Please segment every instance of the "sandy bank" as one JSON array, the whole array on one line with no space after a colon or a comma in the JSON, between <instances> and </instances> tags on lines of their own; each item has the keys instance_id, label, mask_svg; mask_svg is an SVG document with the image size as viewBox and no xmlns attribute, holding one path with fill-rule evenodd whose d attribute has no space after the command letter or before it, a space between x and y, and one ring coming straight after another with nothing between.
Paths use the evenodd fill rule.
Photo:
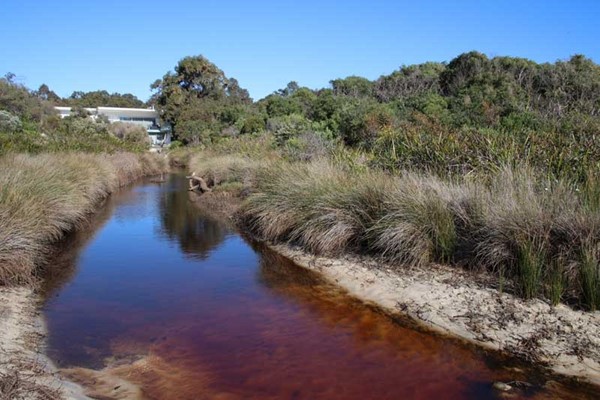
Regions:
<instances>
[{"instance_id":1,"label":"sandy bank","mask_svg":"<svg viewBox=\"0 0 600 400\"><path fill-rule=\"evenodd\" d=\"M524 301L511 295L487 288L470 274L450 267L435 265L425 269L403 269L399 271L394 267L360 257L347 257L340 259L313 256L299 249L284 245L270 245L273 250L293 260L296 264L319 273L333 283L342 287L355 297L378 306L393 314L406 315L430 329L475 343L484 347L505 352L546 366L556 373L581 378L600 386L600 312L579 312L562 305L553 307L539 300Z\"/></svg>"},{"instance_id":2,"label":"sandy bank","mask_svg":"<svg viewBox=\"0 0 600 400\"><path fill-rule=\"evenodd\" d=\"M3 386L2 398L20 399L88 399L83 394L82 388L62 378L53 364L43 353L43 346L46 330L38 311L39 298L32 290L24 287L12 288L1 287L0 292L0 376Z\"/></svg>"}]
</instances>

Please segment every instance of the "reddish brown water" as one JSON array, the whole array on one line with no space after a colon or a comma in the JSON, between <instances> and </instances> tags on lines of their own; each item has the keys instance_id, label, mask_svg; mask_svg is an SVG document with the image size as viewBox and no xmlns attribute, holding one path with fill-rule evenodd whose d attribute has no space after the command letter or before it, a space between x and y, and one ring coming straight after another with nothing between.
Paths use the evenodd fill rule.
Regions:
<instances>
[{"instance_id":1,"label":"reddish brown water","mask_svg":"<svg viewBox=\"0 0 600 400\"><path fill-rule=\"evenodd\" d=\"M519 373L510 368L513 363L450 340L408 328L350 298L306 271L256 245L251 245L223 222L208 217L190 203L184 180L173 175L165 184L142 184L115 195L97 217L96 225L70 239L70 248L54 261L62 267L48 284L45 314L49 329L48 354L62 367L78 366L97 369L117 365L120 375L141 385L147 398L168 399L432 399L497 398L491 386L493 381L528 380L541 385L545 379L530 370ZM537 397L552 397L557 394L535 387L527 393ZM567 393L575 398L590 395L583 391Z\"/></svg>"}]
</instances>

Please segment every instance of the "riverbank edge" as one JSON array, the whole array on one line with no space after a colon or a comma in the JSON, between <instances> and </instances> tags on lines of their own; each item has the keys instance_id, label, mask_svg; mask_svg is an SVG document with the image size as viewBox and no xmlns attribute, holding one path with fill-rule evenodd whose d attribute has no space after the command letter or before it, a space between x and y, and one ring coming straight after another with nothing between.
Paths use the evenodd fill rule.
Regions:
<instances>
[{"instance_id":1,"label":"riverbank edge","mask_svg":"<svg viewBox=\"0 0 600 400\"><path fill-rule=\"evenodd\" d=\"M86 400L92 398L85 395L86 391L84 387L65 377L57 366L45 354L46 341L48 330L40 310L43 302L41 295L33 287L21 286L0 286L0 325L3 329L0 333L0 379L6 382L4 390L8 391L6 396L20 396L17 398L48 399ZM144 172L140 175L131 175L119 182L118 190L139 180L169 172L168 164L165 159L164 165L160 169ZM105 200L112 195L113 191L104 197L95 200L93 213L104 204ZM78 229L79 225L74 224L69 230L65 231L65 235ZM60 244L60 240L50 245L52 247Z\"/></svg>"},{"instance_id":2,"label":"riverbank edge","mask_svg":"<svg viewBox=\"0 0 600 400\"><path fill-rule=\"evenodd\" d=\"M600 312L587 312L574 310L562 304L554 307L538 299L524 300L489 286L494 279L486 273L473 273L444 265L434 264L425 268L414 267L408 268L391 265L366 256L349 255L333 258L313 255L300 248L285 244L268 243L255 238L240 225L236 224L238 229L301 267L316 272L328 282L343 289L350 295L381 310L392 317L410 321L420 328L525 361L545 370L550 374L600 387ZM196 206L211 211L218 217L228 217L236 223L236 214L242 200L231 193L222 191L202 194L193 201Z\"/></svg>"}]
</instances>

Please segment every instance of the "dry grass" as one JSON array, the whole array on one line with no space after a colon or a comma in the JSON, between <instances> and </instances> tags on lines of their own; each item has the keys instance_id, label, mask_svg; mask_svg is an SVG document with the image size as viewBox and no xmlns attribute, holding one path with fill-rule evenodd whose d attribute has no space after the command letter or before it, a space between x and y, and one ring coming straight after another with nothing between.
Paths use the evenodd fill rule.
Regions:
<instances>
[{"instance_id":1,"label":"dry grass","mask_svg":"<svg viewBox=\"0 0 600 400\"><path fill-rule=\"evenodd\" d=\"M258 176L257 192L249 197L242 211L249 228L268 240L285 240L297 243L316 253L339 253L345 250L358 248L364 245L366 230L380 214L383 196L388 188L388 181L375 174L356 174L345 172L326 162L317 162L308 164L274 164L270 168L261 170Z\"/></svg>"},{"instance_id":2,"label":"dry grass","mask_svg":"<svg viewBox=\"0 0 600 400\"><path fill-rule=\"evenodd\" d=\"M189 161L189 170L195 172L205 180L209 186L215 186L230 183L240 183L246 186L253 186L256 172L262 164L249 158L245 157L225 155L211 156L207 156L207 153L202 153L191 157Z\"/></svg>"},{"instance_id":3,"label":"dry grass","mask_svg":"<svg viewBox=\"0 0 600 400\"><path fill-rule=\"evenodd\" d=\"M325 160L303 163L276 161L261 162L231 155L214 157L205 153L192 158L191 168L215 184L243 183L244 187L252 186L252 193L242 206L238 217L245 227L264 240L297 244L314 253L334 255L346 252L368 253L399 266L427 266L431 261L482 269L496 274L510 283L507 288L525 298L542 297L555 304L561 301L591 309L600 308L600 247L600 218L596 207L590 206L588 192L579 192L566 181L544 179L525 167L517 169L503 168L483 177L445 180L429 174L405 173L395 177L379 171L344 168Z\"/></svg>"},{"instance_id":4,"label":"dry grass","mask_svg":"<svg viewBox=\"0 0 600 400\"><path fill-rule=\"evenodd\" d=\"M116 189L142 176L160 173L166 169L166 162L150 155L136 155L129 153L120 153L112 155L70 154L23 155L9 155L0 159L0 170L4 171L0 176L0 265L0 284L30 284L36 281L36 268L47 254L51 244L62 238L65 233L77 227L94 209L97 203Z\"/></svg>"}]
</instances>

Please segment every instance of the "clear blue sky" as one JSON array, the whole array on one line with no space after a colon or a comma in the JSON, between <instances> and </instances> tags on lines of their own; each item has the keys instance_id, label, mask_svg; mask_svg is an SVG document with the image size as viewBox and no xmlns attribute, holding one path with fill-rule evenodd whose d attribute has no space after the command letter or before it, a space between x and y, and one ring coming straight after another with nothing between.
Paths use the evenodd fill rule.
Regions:
<instances>
[{"instance_id":1,"label":"clear blue sky","mask_svg":"<svg viewBox=\"0 0 600 400\"><path fill-rule=\"evenodd\" d=\"M524 57L540 62L553 61L580 53L600 62L600 0L438 1L341 1L319 0L240 1L122 0L88 1L0 0L1 23L0 28L0 74L13 71L22 83L33 89L44 83L63 97L76 90L87 91L101 89L132 93L144 100L150 96L149 85L173 67L184 56L202 54L249 90L252 97L258 99L284 86L291 80L312 88L326 87L331 79L354 75L374 79L403 65L431 61L448 61L464 51L477 50L490 56L505 55Z\"/></svg>"}]
</instances>

